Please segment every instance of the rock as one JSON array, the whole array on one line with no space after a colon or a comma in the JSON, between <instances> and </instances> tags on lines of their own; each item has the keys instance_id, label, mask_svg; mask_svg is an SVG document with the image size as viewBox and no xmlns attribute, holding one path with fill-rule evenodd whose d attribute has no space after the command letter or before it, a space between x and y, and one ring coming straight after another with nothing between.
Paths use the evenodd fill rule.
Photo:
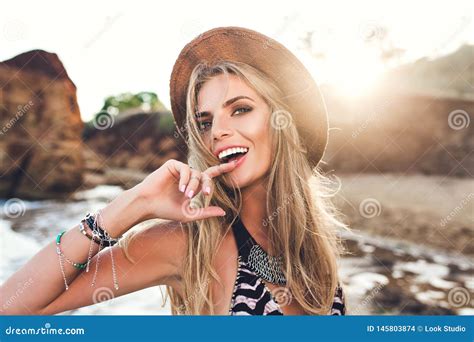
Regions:
<instances>
[{"instance_id":1,"label":"rock","mask_svg":"<svg viewBox=\"0 0 474 342\"><path fill-rule=\"evenodd\" d=\"M185 151L182 146L182 142L174 137L172 129L164 128L163 122L170 122L171 112L138 112L125 115L120 114L109 118L114 123L107 126L93 125L88 125L83 135L85 145L89 151L86 157L88 166L98 165L97 159L104 160L100 167L106 174L109 169L120 170L126 172L116 177L106 177L108 181L126 188L133 184L158 168L169 159L174 159L185 161ZM130 178L130 174L135 172L137 176Z\"/></svg>"},{"instance_id":2,"label":"rock","mask_svg":"<svg viewBox=\"0 0 474 342\"><path fill-rule=\"evenodd\" d=\"M474 187L474 180L467 178L460 178L440 176L413 175L386 174L338 174L338 180L341 188L334 198L334 203L342 213L348 225L369 235L408 241L412 243L462 255L474 256L474 248L469 241L470 237L474 236L474 226L472 222L472 215L474 208L474 195L472 191ZM379 255L377 257L384 261L391 256Z\"/></svg>"},{"instance_id":3,"label":"rock","mask_svg":"<svg viewBox=\"0 0 474 342\"><path fill-rule=\"evenodd\" d=\"M439 175L470 178L474 167L474 156L471 152L474 147L474 125L470 122L474 108L474 101L470 100L434 97L427 95L407 94L395 89L380 88L369 95L361 98L349 99L340 96L330 89L325 89L325 98L329 113L331 131L328 146L323 159L329 165L324 169L333 170L337 173L393 173Z\"/></svg>"},{"instance_id":4,"label":"rock","mask_svg":"<svg viewBox=\"0 0 474 342\"><path fill-rule=\"evenodd\" d=\"M83 161L81 135L83 126L76 97L76 87L69 77L63 65L56 54L40 50L34 50L19 55L9 60L0 63L0 172L0 197L16 197L32 199L67 197L82 184L84 160Z\"/></svg>"},{"instance_id":5,"label":"rock","mask_svg":"<svg viewBox=\"0 0 474 342\"><path fill-rule=\"evenodd\" d=\"M375 300L377 304L378 311L376 314L407 315L409 314L416 315L455 315L456 313L452 309L440 307L440 306L426 304L418 301L410 291L407 286L402 287L391 282L375 294Z\"/></svg>"}]
</instances>

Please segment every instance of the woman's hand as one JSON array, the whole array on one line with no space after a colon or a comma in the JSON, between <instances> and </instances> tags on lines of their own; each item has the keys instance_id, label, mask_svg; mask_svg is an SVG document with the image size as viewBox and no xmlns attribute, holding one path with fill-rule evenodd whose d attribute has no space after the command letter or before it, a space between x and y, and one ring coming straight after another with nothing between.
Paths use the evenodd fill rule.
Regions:
<instances>
[{"instance_id":1,"label":"woman's hand","mask_svg":"<svg viewBox=\"0 0 474 342\"><path fill-rule=\"evenodd\" d=\"M215 206L211 206L203 208L191 208L190 203L192 198L201 191L206 195L210 195L213 188L212 178L231 171L235 168L236 162L234 161L213 166L202 172L192 169L185 163L172 159L170 159L158 169L146 177L141 183L137 185L137 190L141 198L146 199L144 201L149 218L158 218L182 222L186 222L203 219L216 216L222 216L226 214L222 208Z\"/></svg>"}]
</instances>

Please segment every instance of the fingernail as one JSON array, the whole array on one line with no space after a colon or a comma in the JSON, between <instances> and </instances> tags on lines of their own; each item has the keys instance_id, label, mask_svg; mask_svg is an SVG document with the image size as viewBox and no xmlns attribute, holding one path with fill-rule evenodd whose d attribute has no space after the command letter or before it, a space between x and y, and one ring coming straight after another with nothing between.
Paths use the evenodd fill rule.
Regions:
<instances>
[{"instance_id":1,"label":"fingernail","mask_svg":"<svg viewBox=\"0 0 474 342\"><path fill-rule=\"evenodd\" d=\"M210 187L209 186L205 188L205 192L208 194L210 194Z\"/></svg>"},{"instance_id":2,"label":"fingernail","mask_svg":"<svg viewBox=\"0 0 474 342\"><path fill-rule=\"evenodd\" d=\"M220 216L225 216L226 215L225 211L222 211L220 214Z\"/></svg>"},{"instance_id":3,"label":"fingernail","mask_svg":"<svg viewBox=\"0 0 474 342\"><path fill-rule=\"evenodd\" d=\"M192 190L188 192L188 197L191 198L192 198L193 194L194 194L193 190Z\"/></svg>"},{"instance_id":4,"label":"fingernail","mask_svg":"<svg viewBox=\"0 0 474 342\"><path fill-rule=\"evenodd\" d=\"M185 189L185 185L184 184L180 186L180 191L183 192L184 192Z\"/></svg>"}]
</instances>

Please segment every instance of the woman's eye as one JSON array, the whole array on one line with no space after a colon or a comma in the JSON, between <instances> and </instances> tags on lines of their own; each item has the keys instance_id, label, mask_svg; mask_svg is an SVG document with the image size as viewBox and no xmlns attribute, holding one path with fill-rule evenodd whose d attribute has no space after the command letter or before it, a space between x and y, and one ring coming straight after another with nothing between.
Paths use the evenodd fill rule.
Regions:
<instances>
[{"instance_id":1,"label":"woman's eye","mask_svg":"<svg viewBox=\"0 0 474 342\"><path fill-rule=\"evenodd\" d=\"M203 121L205 122L198 122L198 127L201 132L203 132L209 129L211 125L211 122L207 121Z\"/></svg>"},{"instance_id":2,"label":"woman's eye","mask_svg":"<svg viewBox=\"0 0 474 342\"><path fill-rule=\"evenodd\" d=\"M251 111L253 109L250 107L238 107L234 112L234 114L238 112L244 113L247 112Z\"/></svg>"},{"instance_id":3,"label":"woman's eye","mask_svg":"<svg viewBox=\"0 0 474 342\"><path fill-rule=\"evenodd\" d=\"M212 122L210 121L204 121L200 122L198 121L197 123L198 129L202 132L209 130L212 125ZM233 114L239 114L249 112L254 108L248 107L239 107L234 110Z\"/></svg>"}]
</instances>

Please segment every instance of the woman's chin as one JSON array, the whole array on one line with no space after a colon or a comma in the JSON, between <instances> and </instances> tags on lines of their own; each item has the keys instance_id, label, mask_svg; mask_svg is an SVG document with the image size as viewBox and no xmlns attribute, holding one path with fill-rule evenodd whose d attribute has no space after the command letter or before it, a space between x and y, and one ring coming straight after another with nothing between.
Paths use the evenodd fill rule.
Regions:
<instances>
[{"instance_id":1,"label":"woman's chin","mask_svg":"<svg viewBox=\"0 0 474 342\"><path fill-rule=\"evenodd\" d=\"M249 185L249 181L248 177L246 177L240 172L239 171L241 170L235 170L228 173L231 179L225 184L230 187L239 188L241 189Z\"/></svg>"}]
</instances>

